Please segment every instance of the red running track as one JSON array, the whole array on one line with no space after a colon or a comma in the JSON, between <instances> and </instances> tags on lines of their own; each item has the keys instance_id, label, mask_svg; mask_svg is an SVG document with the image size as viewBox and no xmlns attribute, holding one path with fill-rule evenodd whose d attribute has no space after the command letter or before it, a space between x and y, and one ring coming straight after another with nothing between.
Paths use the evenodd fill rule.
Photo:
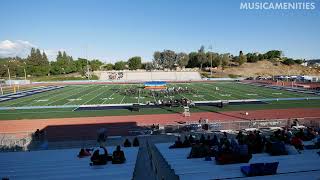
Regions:
<instances>
[{"instance_id":1,"label":"red running track","mask_svg":"<svg viewBox=\"0 0 320 180\"><path fill-rule=\"evenodd\" d=\"M185 117L180 114L163 114L145 115L123 116L115 116L93 117L68 118L50 119L42 119L20 120L6 120L0 121L0 133L10 133L29 132L33 132L37 129L43 129L50 126L84 125L101 124L129 123L133 123L139 126L158 124L164 125L169 124L177 124L180 122L188 122L197 121L201 118L210 119L208 120L212 122L217 121L231 121L248 120L277 119L300 118L309 118L320 119L320 108L293 108L289 109L260 110L248 111L248 115L245 115L245 111L214 112L208 112L192 113L190 117Z\"/></svg>"}]
</instances>

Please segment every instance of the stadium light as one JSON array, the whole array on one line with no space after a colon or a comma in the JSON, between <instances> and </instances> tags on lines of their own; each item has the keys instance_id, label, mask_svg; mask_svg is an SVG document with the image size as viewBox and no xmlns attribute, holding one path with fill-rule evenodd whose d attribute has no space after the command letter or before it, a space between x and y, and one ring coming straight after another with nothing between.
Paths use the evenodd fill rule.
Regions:
<instances>
[{"instance_id":1,"label":"stadium light","mask_svg":"<svg viewBox=\"0 0 320 180\"><path fill-rule=\"evenodd\" d=\"M3 66L6 67L8 72L9 84L11 88L12 85L11 78L9 66L5 65Z\"/></svg>"}]
</instances>

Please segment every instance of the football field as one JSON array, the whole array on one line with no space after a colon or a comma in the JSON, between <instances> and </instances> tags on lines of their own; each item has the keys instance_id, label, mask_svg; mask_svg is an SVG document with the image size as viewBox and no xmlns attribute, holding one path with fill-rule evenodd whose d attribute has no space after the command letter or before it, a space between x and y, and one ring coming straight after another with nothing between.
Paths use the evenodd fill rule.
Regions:
<instances>
[{"instance_id":1,"label":"football field","mask_svg":"<svg viewBox=\"0 0 320 180\"><path fill-rule=\"evenodd\" d=\"M67 85L62 88L15 99L7 101L0 102L0 107L20 107L63 106L68 107L84 105L124 104L140 103L145 104L149 102L156 102L160 99L164 99L168 100L186 98L193 101L204 101L227 100L265 99L272 98L270 99L281 98L299 98L316 97L316 95L269 88L233 82L195 83L169 83L166 87L175 89L182 88L192 90L188 92L175 94L168 96L157 96L152 91L143 89L143 84L125 84L85 85ZM131 89L138 89L137 93L129 94L125 92Z\"/></svg>"}]
</instances>

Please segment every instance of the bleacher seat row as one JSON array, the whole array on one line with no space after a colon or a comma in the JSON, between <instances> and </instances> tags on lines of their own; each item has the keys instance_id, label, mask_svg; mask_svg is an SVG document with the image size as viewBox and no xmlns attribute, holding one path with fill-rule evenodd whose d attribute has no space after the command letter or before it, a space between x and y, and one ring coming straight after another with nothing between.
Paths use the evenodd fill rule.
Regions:
<instances>
[{"instance_id":1,"label":"bleacher seat row","mask_svg":"<svg viewBox=\"0 0 320 180\"><path fill-rule=\"evenodd\" d=\"M247 178L245 174L241 172L241 166L249 166L254 163L268 163L279 162L278 167L276 175L259 177L260 179L264 178L268 179L278 177L289 177L294 179L297 177L301 178L306 177L309 179L315 179L320 178L320 168L319 164L320 156L316 152L319 150L305 150L300 154L280 156L271 156L266 153L257 154L253 154L253 156L249 163L244 163L223 165L219 165L214 161L204 161L204 158L187 159L187 157L190 152L191 148L187 148L169 149L169 146L173 143L161 143L155 145L165 160L174 171L180 180L199 179L203 180L208 179L222 179L243 178Z\"/></svg>"},{"instance_id":2,"label":"bleacher seat row","mask_svg":"<svg viewBox=\"0 0 320 180\"><path fill-rule=\"evenodd\" d=\"M131 180L132 178L137 157L139 147L132 147L130 148L123 148L126 158L126 162L123 164L116 164L108 163L107 165L99 166L90 166L90 157L84 158L78 158L77 156L79 149L49 150L25 152L16 152L0 153L0 178L7 177L11 180L22 179L26 180L37 179L45 180L56 179L75 179L79 180L84 179L123 179ZM109 153L116 149L114 147L107 147Z\"/></svg>"}]
</instances>

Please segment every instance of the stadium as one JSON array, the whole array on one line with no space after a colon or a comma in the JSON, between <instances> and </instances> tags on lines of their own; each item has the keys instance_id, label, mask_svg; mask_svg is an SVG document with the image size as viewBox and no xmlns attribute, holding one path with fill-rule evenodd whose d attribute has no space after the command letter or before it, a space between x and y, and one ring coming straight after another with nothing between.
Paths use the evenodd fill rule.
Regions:
<instances>
[{"instance_id":1,"label":"stadium","mask_svg":"<svg viewBox=\"0 0 320 180\"><path fill-rule=\"evenodd\" d=\"M107 143L110 150L115 145L122 144L125 139L132 139L136 136L146 147L123 148L128 159L123 172L112 173L112 169L94 172L88 169L81 177L97 178L111 175L116 179L130 179L135 177L135 168L140 164L139 159L149 154L153 170L157 169L160 173L152 176L163 176L167 179L191 179L199 173L189 174L187 169L175 168L178 162L194 165L201 163L200 159L196 161L183 160L190 150L190 145L185 148L169 149L177 136L192 136L199 139L202 134L221 136L221 132L230 132L229 136L240 130L249 133L251 129L266 131L263 133L271 133L278 128L285 127L296 121L307 126L318 126L320 114L314 108L319 106L320 94L317 90L301 88L297 84L289 86L279 85L262 80L218 79L194 79L182 78L172 79L170 74L157 72L162 78L150 80L147 74L133 80L112 80L53 82L34 82L30 84L20 85L21 81L15 81L14 85L6 87L4 93L0 98L1 132L6 134L2 142L12 147L6 150L42 150L41 155L37 151L31 152L45 163L51 163L53 157L49 158L48 153L61 154L61 163L68 162L70 167L85 168L87 162L79 163L69 157L81 148L95 147L97 135L102 128L104 135L108 137ZM24 168L24 165L15 166L15 160L6 160L14 164L2 168L2 173L6 173L6 177L17 179L33 178L32 171L22 170L12 171L12 168ZM203 165L217 167L214 175L210 172L202 174L203 178L237 178L242 176L240 172L221 176L218 172L224 170L219 170L218 160L217 165L211 164ZM70 175L53 176L49 173L56 174L59 168L54 168L54 170L44 174L53 179L72 179L76 176L70 168ZM289 176L294 169L283 170L279 160L281 173L276 177ZM310 175L317 174L317 171L311 171L303 169L296 173ZM24 159L25 151L18 156L26 162L31 162L35 160ZM252 158L250 162L261 162L259 155ZM46 171L51 167L43 166L33 165ZM310 158L307 150L308 154L298 154L304 158ZM230 168L236 169L241 166L230 165ZM196 72L189 72L193 75L201 76ZM145 155L139 155L140 151L144 151ZM307 110L300 107L311 107Z\"/></svg>"},{"instance_id":2,"label":"stadium","mask_svg":"<svg viewBox=\"0 0 320 180\"><path fill-rule=\"evenodd\" d=\"M318 45L320 26L315 14L317 6L309 11L290 10L285 12L281 9L264 11L241 9L241 2L203 0L199 1L152 1L78 0L32 1L3 0L1 4L0 53L0 180L101 180L188 180L259 179L316 180L320 178L320 73Z\"/></svg>"}]
</instances>

